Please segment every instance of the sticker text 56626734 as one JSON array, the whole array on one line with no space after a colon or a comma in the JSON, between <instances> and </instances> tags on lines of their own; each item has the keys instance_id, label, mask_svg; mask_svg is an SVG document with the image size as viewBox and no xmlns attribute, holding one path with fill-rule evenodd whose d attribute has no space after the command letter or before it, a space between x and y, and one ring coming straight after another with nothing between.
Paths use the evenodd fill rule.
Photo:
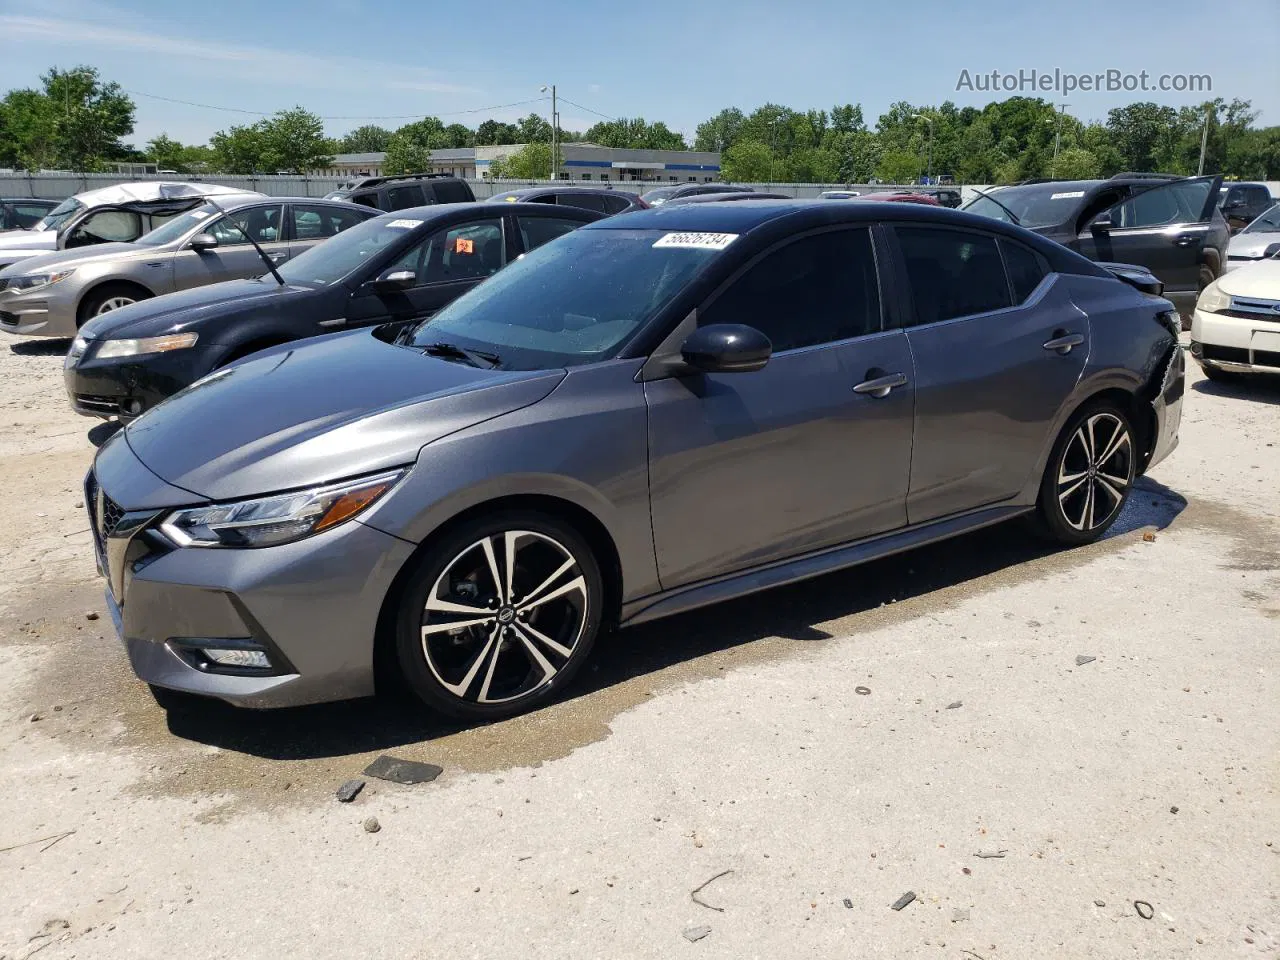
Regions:
<instances>
[{"instance_id":1,"label":"sticker text 56626734","mask_svg":"<svg viewBox=\"0 0 1280 960\"><path fill-rule=\"evenodd\" d=\"M653 248L688 248L712 250L723 250L737 238L737 234L701 232L675 232L665 234L653 244Z\"/></svg>"}]
</instances>

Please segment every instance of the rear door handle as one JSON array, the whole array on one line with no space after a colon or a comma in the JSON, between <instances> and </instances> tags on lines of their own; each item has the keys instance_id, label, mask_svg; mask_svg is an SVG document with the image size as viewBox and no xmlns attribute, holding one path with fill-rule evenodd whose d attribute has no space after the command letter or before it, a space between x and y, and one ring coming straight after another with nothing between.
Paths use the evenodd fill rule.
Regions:
<instances>
[{"instance_id":1,"label":"rear door handle","mask_svg":"<svg viewBox=\"0 0 1280 960\"><path fill-rule=\"evenodd\" d=\"M1181 234L1174 238L1173 242L1174 246L1185 247L1198 245L1201 241L1201 237L1194 234Z\"/></svg>"},{"instance_id":2,"label":"rear door handle","mask_svg":"<svg viewBox=\"0 0 1280 960\"><path fill-rule=\"evenodd\" d=\"M288 259L288 254L284 253L271 253L267 255L273 262L278 263Z\"/></svg>"},{"instance_id":3,"label":"rear door handle","mask_svg":"<svg viewBox=\"0 0 1280 960\"><path fill-rule=\"evenodd\" d=\"M1045 350L1055 351L1062 356L1070 353L1071 349L1083 343L1085 338L1080 333L1066 334L1060 331L1055 331L1055 337L1042 345Z\"/></svg>"},{"instance_id":4,"label":"rear door handle","mask_svg":"<svg viewBox=\"0 0 1280 960\"><path fill-rule=\"evenodd\" d=\"M875 398L884 398L890 393L892 389L906 385L908 381L905 375L901 373L890 374L878 376L860 383L853 387L854 392L869 395ZM867 371L871 373L876 371Z\"/></svg>"}]
</instances>

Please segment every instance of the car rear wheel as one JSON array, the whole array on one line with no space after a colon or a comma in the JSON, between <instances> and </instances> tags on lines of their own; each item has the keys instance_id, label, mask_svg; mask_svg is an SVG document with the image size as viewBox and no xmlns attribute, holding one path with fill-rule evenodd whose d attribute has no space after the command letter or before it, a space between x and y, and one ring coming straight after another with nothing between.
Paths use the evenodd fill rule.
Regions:
<instances>
[{"instance_id":1,"label":"car rear wheel","mask_svg":"<svg viewBox=\"0 0 1280 960\"><path fill-rule=\"evenodd\" d=\"M570 525L553 516L530 511L511 511L467 522L439 540L419 561L403 594L396 635L398 663L409 686L431 709L467 721L494 720L520 713L548 701L568 685L588 655L600 627L604 594L600 568L588 544Z\"/></svg>"},{"instance_id":2,"label":"car rear wheel","mask_svg":"<svg viewBox=\"0 0 1280 960\"><path fill-rule=\"evenodd\" d=\"M1038 527L1051 539L1067 545L1079 545L1096 541L1114 523L1129 495L1136 474L1137 450L1132 427L1125 412L1111 402L1088 405L1072 417L1056 441L1043 477L1037 507Z\"/></svg>"},{"instance_id":3,"label":"car rear wheel","mask_svg":"<svg viewBox=\"0 0 1280 960\"><path fill-rule=\"evenodd\" d=\"M91 292L82 303L79 312L79 323L81 324L93 318L149 298L150 294L140 288L121 284L109 284Z\"/></svg>"}]
</instances>

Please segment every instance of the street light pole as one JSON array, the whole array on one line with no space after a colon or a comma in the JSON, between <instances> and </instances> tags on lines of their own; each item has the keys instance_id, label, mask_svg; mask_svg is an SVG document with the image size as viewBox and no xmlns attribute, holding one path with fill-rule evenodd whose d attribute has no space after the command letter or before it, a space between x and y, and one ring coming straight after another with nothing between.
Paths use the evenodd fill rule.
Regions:
<instances>
[{"instance_id":1,"label":"street light pole","mask_svg":"<svg viewBox=\"0 0 1280 960\"><path fill-rule=\"evenodd\" d=\"M1070 105L1066 103L1059 104L1059 114L1056 132L1052 166L1054 175L1056 175L1056 163L1058 158L1060 142L1062 121L1065 113L1065 108Z\"/></svg>"},{"instance_id":2,"label":"street light pole","mask_svg":"<svg viewBox=\"0 0 1280 960\"><path fill-rule=\"evenodd\" d=\"M932 184L932 150L933 128L933 118L923 114L915 114L914 119L924 119L928 125L927 154L927 165L926 180Z\"/></svg>"},{"instance_id":3,"label":"street light pole","mask_svg":"<svg viewBox=\"0 0 1280 960\"><path fill-rule=\"evenodd\" d=\"M539 91L545 93L549 90L551 94L551 159L550 163L551 171L551 180L556 181L558 172L557 154L558 140L558 119L556 86L552 83L549 87L545 85Z\"/></svg>"},{"instance_id":4,"label":"street light pole","mask_svg":"<svg viewBox=\"0 0 1280 960\"><path fill-rule=\"evenodd\" d=\"M1206 104L1206 111L1201 144L1197 176L1203 175L1206 154L1210 115L1213 108L1212 104Z\"/></svg>"}]
</instances>

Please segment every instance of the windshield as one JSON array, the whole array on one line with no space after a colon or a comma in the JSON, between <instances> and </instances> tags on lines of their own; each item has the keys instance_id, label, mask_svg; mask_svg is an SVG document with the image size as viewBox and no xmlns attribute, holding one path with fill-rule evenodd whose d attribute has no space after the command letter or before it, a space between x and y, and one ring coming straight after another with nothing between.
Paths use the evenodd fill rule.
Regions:
<instances>
[{"instance_id":1,"label":"windshield","mask_svg":"<svg viewBox=\"0 0 1280 960\"><path fill-rule=\"evenodd\" d=\"M1008 222L1013 222L1009 215L1010 210L1017 218L1017 222L1026 228L1054 225L1065 222L1082 203L1087 192L1082 185L1059 183L1024 187L1009 187L990 192L990 197L979 196L963 207L964 211Z\"/></svg>"},{"instance_id":2,"label":"windshield","mask_svg":"<svg viewBox=\"0 0 1280 960\"><path fill-rule=\"evenodd\" d=\"M1263 213L1240 232L1242 233L1273 233L1280 232L1280 202Z\"/></svg>"},{"instance_id":3,"label":"windshield","mask_svg":"<svg viewBox=\"0 0 1280 960\"><path fill-rule=\"evenodd\" d=\"M343 190L336 190L324 195L323 199L328 200L346 200L349 194Z\"/></svg>"},{"instance_id":4,"label":"windshield","mask_svg":"<svg viewBox=\"0 0 1280 960\"><path fill-rule=\"evenodd\" d=\"M74 198L68 198L58 205L43 218L33 229L41 231L46 230L58 230L79 211L85 209L84 205Z\"/></svg>"},{"instance_id":5,"label":"windshield","mask_svg":"<svg viewBox=\"0 0 1280 960\"><path fill-rule=\"evenodd\" d=\"M442 342L496 355L503 369L535 370L584 364L610 358L647 321L657 313L719 253L715 248L654 245L666 232L655 230L580 230L565 235L518 260L448 306L414 331L410 343L419 348Z\"/></svg>"},{"instance_id":6,"label":"windshield","mask_svg":"<svg viewBox=\"0 0 1280 960\"><path fill-rule=\"evenodd\" d=\"M678 186L664 187L651 190L641 195L641 199L652 205L658 205L671 198L680 187Z\"/></svg>"},{"instance_id":7,"label":"windshield","mask_svg":"<svg viewBox=\"0 0 1280 960\"><path fill-rule=\"evenodd\" d=\"M205 205L170 219L135 242L141 245L159 246L179 239L218 212L212 205Z\"/></svg>"},{"instance_id":8,"label":"windshield","mask_svg":"<svg viewBox=\"0 0 1280 960\"><path fill-rule=\"evenodd\" d=\"M399 241L423 222L419 219L380 217L356 225L309 249L280 266L278 272L289 283L328 285L342 280L383 250Z\"/></svg>"},{"instance_id":9,"label":"windshield","mask_svg":"<svg viewBox=\"0 0 1280 960\"><path fill-rule=\"evenodd\" d=\"M506 192L494 195L488 198L486 202L517 202L521 198L519 192L513 191Z\"/></svg>"}]
</instances>

